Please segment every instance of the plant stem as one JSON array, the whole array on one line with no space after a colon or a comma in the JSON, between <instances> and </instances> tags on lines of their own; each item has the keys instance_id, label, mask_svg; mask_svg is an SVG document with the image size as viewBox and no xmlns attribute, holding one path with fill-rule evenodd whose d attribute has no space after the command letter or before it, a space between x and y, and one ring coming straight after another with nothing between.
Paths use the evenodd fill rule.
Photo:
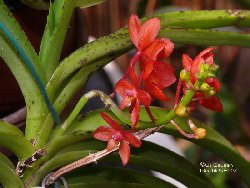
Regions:
<instances>
[{"instance_id":1,"label":"plant stem","mask_svg":"<svg viewBox=\"0 0 250 188\"><path fill-rule=\"evenodd\" d=\"M75 107L72 112L62 125L62 126L59 127L54 136L54 138L59 136L63 134L75 119L78 115L81 110L85 105L88 101L91 98L99 96L102 101L105 105L107 107L116 115L119 119L128 124L130 124L130 121L129 116L128 116L122 111L119 108L113 101L110 97L103 92L98 90L92 90L85 94L81 98Z\"/></svg>"},{"instance_id":2,"label":"plant stem","mask_svg":"<svg viewBox=\"0 0 250 188\"><path fill-rule=\"evenodd\" d=\"M184 106L188 105L192 99L196 92L196 88L199 88L201 84L201 82L197 80L191 89L186 92L182 98L179 103L179 105ZM173 109L164 117L156 120L156 124L159 125L165 124L167 123L175 117L175 113L174 110L176 109Z\"/></svg>"},{"instance_id":3,"label":"plant stem","mask_svg":"<svg viewBox=\"0 0 250 188\"><path fill-rule=\"evenodd\" d=\"M47 180L46 183L47 186L53 183L57 178L66 173L82 166L84 166L88 164L93 163L99 160L113 152L117 150L118 150L120 145L119 144L111 150L104 149L104 150L96 152L96 153L89 154L89 155L83 158L72 163L61 168L55 172L50 175ZM148 136L153 134L157 131L158 131L165 126L158 126L160 127L150 128L136 132L135 135L140 140Z\"/></svg>"}]
</instances>

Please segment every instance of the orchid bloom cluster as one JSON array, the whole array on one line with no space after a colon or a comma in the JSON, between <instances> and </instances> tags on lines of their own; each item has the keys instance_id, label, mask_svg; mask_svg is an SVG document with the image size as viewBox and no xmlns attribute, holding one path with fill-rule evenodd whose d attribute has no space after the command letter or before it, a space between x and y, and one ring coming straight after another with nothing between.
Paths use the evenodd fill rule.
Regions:
<instances>
[{"instance_id":1,"label":"orchid bloom cluster","mask_svg":"<svg viewBox=\"0 0 250 188\"><path fill-rule=\"evenodd\" d=\"M173 84L176 80L172 66L167 63L162 61L162 59L169 57L173 50L174 45L169 39L163 38L156 38L160 29L160 20L157 18L152 18L141 24L137 15L131 15L128 26L130 38L137 50L137 51L132 59L128 68L124 75L115 85L115 91L113 95L117 92L122 98L120 109L122 110L128 106L131 117L131 124L132 130L123 130L120 125L104 113L100 113L102 117L111 127L104 126L98 127L94 133L94 138L104 141L108 141L107 150L111 150L119 145L119 152L123 165L126 165L130 157L130 149L129 145L136 147L140 147L141 143L140 139L133 135L134 129L139 121L140 105L144 105L149 116L154 124L155 119L150 111L149 106L154 99L166 101L170 100L163 90ZM213 59L212 48L208 48L203 51L193 60L186 54L183 55L182 62L184 68L180 73L180 77L177 88L175 100L175 114L182 117L187 115L195 106L197 102L204 107L217 112L222 111L222 106L220 101L216 94L219 90L220 86L219 82L215 77L215 72L219 67L213 63ZM170 122L177 128L180 133L191 138L203 138L206 134L204 130L196 128L191 120L188 121L190 127L196 134L187 134L183 131L171 120ZM196 91L193 97L187 106L178 105L182 85L184 95L190 90ZM135 65L138 61L141 73L136 74Z\"/></svg>"},{"instance_id":2,"label":"orchid bloom cluster","mask_svg":"<svg viewBox=\"0 0 250 188\"><path fill-rule=\"evenodd\" d=\"M184 69L180 73L180 79L178 85L176 94L175 105L177 105L180 91L182 84L183 86L183 92L186 93L190 88L195 87L195 83L199 81L199 88L194 88L196 92L190 104L190 109L193 109L196 101L202 106L213 111L218 112L222 112L223 108L219 98L216 95L220 89L220 85L219 81L215 77L215 71L219 68L215 63L214 65L213 59L212 48L208 48L204 50L193 60L186 54L183 54L182 62ZM177 111L184 108L181 105L176 108ZM181 116L183 115L179 114Z\"/></svg>"}]
</instances>

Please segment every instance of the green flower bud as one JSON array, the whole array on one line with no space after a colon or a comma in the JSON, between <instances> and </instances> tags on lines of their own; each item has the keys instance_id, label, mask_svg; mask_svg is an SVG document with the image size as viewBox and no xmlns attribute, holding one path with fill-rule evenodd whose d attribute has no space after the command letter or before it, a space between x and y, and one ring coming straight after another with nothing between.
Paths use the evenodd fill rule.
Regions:
<instances>
[{"instance_id":1,"label":"green flower bud","mask_svg":"<svg viewBox=\"0 0 250 188\"><path fill-rule=\"evenodd\" d=\"M215 74L210 72L207 74L207 78L211 78L212 76L212 78L215 77Z\"/></svg>"},{"instance_id":2,"label":"green flower bud","mask_svg":"<svg viewBox=\"0 0 250 188\"><path fill-rule=\"evenodd\" d=\"M181 81L186 81L190 80L190 76L189 72L184 69L180 72L180 77Z\"/></svg>"},{"instance_id":3,"label":"green flower bud","mask_svg":"<svg viewBox=\"0 0 250 188\"><path fill-rule=\"evenodd\" d=\"M210 84L204 83L200 86L200 90L203 91L208 91L211 87L208 85Z\"/></svg>"},{"instance_id":4,"label":"green flower bud","mask_svg":"<svg viewBox=\"0 0 250 188\"><path fill-rule=\"evenodd\" d=\"M206 63L201 65L204 65L202 66L205 71L209 71L211 66L208 64Z\"/></svg>"},{"instance_id":5,"label":"green flower bud","mask_svg":"<svg viewBox=\"0 0 250 188\"><path fill-rule=\"evenodd\" d=\"M211 87L206 94L209 96L214 96L216 93L215 89Z\"/></svg>"},{"instance_id":6,"label":"green flower bud","mask_svg":"<svg viewBox=\"0 0 250 188\"><path fill-rule=\"evenodd\" d=\"M213 64L211 68L213 71L217 71L219 69L219 65Z\"/></svg>"}]
</instances>

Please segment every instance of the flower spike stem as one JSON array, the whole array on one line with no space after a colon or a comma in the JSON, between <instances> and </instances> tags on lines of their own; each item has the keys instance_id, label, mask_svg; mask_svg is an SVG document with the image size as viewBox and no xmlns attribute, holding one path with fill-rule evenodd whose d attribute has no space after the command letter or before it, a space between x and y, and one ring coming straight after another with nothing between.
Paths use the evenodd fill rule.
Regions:
<instances>
[{"instance_id":1,"label":"flower spike stem","mask_svg":"<svg viewBox=\"0 0 250 188\"><path fill-rule=\"evenodd\" d=\"M176 107L179 101L180 91L181 91L182 81L179 79L177 87L176 92L175 98L174 107Z\"/></svg>"},{"instance_id":2,"label":"flower spike stem","mask_svg":"<svg viewBox=\"0 0 250 188\"><path fill-rule=\"evenodd\" d=\"M192 88L188 91L187 92L182 98L179 103L180 106L185 106L189 104L195 94L196 90L195 88L199 88L201 84L199 81L195 81L197 82L195 83L193 88ZM165 117L157 119L156 121L156 125L161 125L167 123L174 118L176 114L175 113L174 109L170 111L169 112Z\"/></svg>"},{"instance_id":3,"label":"flower spike stem","mask_svg":"<svg viewBox=\"0 0 250 188\"><path fill-rule=\"evenodd\" d=\"M170 121L173 126L174 124L174 126L180 133L181 134L186 137L189 138L196 138L195 134L189 134L185 132L172 120Z\"/></svg>"},{"instance_id":4,"label":"flower spike stem","mask_svg":"<svg viewBox=\"0 0 250 188\"><path fill-rule=\"evenodd\" d=\"M72 112L69 116L64 122L60 128L59 128L55 134L54 138L59 136L63 134L71 124L76 118L77 116L88 101L90 99L98 96L105 105L107 107L121 120L125 123L127 124L131 124L130 119L130 117L122 111L120 109L113 101L110 97L103 92L98 90L93 90L83 95L75 107Z\"/></svg>"},{"instance_id":5,"label":"flower spike stem","mask_svg":"<svg viewBox=\"0 0 250 188\"><path fill-rule=\"evenodd\" d=\"M56 179L63 175L64 174L82 166L84 166L88 164L94 163L113 152L119 149L119 144L111 150L104 149L95 153L90 154L87 156L70 164L63 167L52 173L48 176L46 176L47 179L42 181L45 181L47 186L54 183ZM158 127L145 129L146 130L141 130L133 134L140 140L154 133L164 127L164 125Z\"/></svg>"}]
</instances>

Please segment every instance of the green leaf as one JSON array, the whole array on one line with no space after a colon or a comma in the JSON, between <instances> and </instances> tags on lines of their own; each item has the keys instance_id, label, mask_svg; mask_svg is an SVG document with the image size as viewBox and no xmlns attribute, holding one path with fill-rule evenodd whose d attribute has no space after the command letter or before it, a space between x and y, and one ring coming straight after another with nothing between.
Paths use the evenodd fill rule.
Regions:
<instances>
[{"instance_id":1,"label":"green leaf","mask_svg":"<svg viewBox=\"0 0 250 188\"><path fill-rule=\"evenodd\" d=\"M46 175L56 169L66 165L85 156L89 154L89 151L84 151L80 152L68 152L54 157L38 169L35 174L32 175L34 176L29 176L27 180L26 181L26 186L29 187L35 186L39 184Z\"/></svg>"},{"instance_id":2,"label":"green leaf","mask_svg":"<svg viewBox=\"0 0 250 188\"><path fill-rule=\"evenodd\" d=\"M161 26L162 28L159 37L165 37L170 38L173 42L185 44L208 45L237 45L246 47L250 47L249 39L249 35L246 34L204 30L208 28L215 28L225 26L236 25L249 26L250 15L249 11L245 11L235 14L224 11L214 12L216 11L196 11L198 12L171 13L167 13L157 16L161 18ZM57 89L56 87L60 85L67 77L84 66L91 63L95 63L95 61L112 55L114 58L131 49L132 45L129 39L127 28L123 28L115 33L102 37L87 45L79 49L63 60L53 76L53 78L48 86L48 92L53 96ZM193 14L198 16L189 16ZM223 20L220 22L214 20L216 20ZM201 27L197 27L200 23ZM184 29L183 27L189 27ZM199 28L201 29L194 29Z\"/></svg>"},{"instance_id":3,"label":"green leaf","mask_svg":"<svg viewBox=\"0 0 250 188\"><path fill-rule=\"evenodd\" d=\"M31 0L33 1L29 0L19 0L27 6L35 9L43 10L47 10L49 7L49 1L46 2L45 0Z\"/></svg>"},{"instance_id":4,"label":"green leaf","mask_svg":"<svg viewBox=\"0 0 250 188\"><path fill-rule=\"evenodd\" d=\"M5 34L0 31L0 55L6 63L15 77L19 85L25 99L26 104L27 108L26 131L26 137L29 139L33 138L36 134L40 127L40 124L44 117L42 114L46 112L47 108L38 86L34 78L22 58L20 58L15 48L6 37ZM17 22L2 1L0 1L0 9L1 13L0 16L0 20L5 26L12 34L18 42L33 64L40 77L43 82L45 82L43 70L39 65L39 60L37 55L28 40L24 33L21 29Z\"/></svg>"},{"instance_id":5,"label":"green leaf","mask_svg":"<svg viewBox=\"0 0 250 188\"><path fill-rule=\"evenodd\" d=\"M95 188L101 188L99 187L108 188L118 188L116 187L123 188L151 188L155 188L155 186L151 186L142 184L134 183L118 182L109 182L110 181L106 182L90 183L78 183L80 184L74 183L70 184L70 188L90 188L88 187ZM164 188L167 187L165 188L171 187L175 187L173 186L166 186L165 184Z\"/></svg>"},{"instance_id":6,"label":"green leaf","mask_svg":"<svg viewBox=\"0 0 250 188\"><path fill-rule=\"evenodd\" d=\"M107 0L75 0L75 6L78 7L85 8L95 5L99 4Z\"/></svg>"},{"instance_id":7,"label":"green leaf","mask_svg":"<svg viewBox=\"0 0 250 188\"><path fill-rule=\"evenodd\" d=\"M203 139L189 139L180 135L178 131L170 124L166 125L162 132L186 139L199 145L209 150L220 157L222 159L229 163L232 163L236 168L243 180L250 186L250 180L247 175L250 174L250 163L246 161L232 145L231 143L227 141L224 137L211 128L202 124L198 120L193 120L197 127L201 127L207 130L207 136ZM99 114L101 110L91 112L84 116L79 116L72 125L69 129L68 132L80 130L85 131L89 131L87 132L93 131L98 127L106 124L102 119ZM168 111L166 109L151 107L151 112L152 110L153 115L156 119L161 118L167 115ZM175 117L174 120L184 131L191 131L187 123L187 119ZM144 108L141 108L141 112L140 117L141 120L147 122L151 122ZM150 124L146 124L144 128L146 128L154 125ZM166 124L169 122L162 122L162 124ZM145 124L140 124L143 125Z\"/></svg>"},{"instance_id":8,"label":"green leaf","mask_svg":"<svg viewBox=\"0 0 250 188\"><path fill-rule=\"evenodd\" d=\"M237 169L237 171L242 178L249 187L250 185L250 181L249 177L250 171L250 163L243 158L240 154L228 140L227 140L221 135L209 126L205 126L205 125L198 121L193 119L193 121L197 127L201 127L207 130L207 136L203 139L189 139L180 135L178 131L172 126L174 125L169 124L162 129L162 132L176 136L181 137L185 139L195 143L209 150L220 157L220 158L229 163L233 164ZM186 118L181 118L177 117L173 119L184 131L189 132L190 130ZM156 119L160 117L166 116L167 112L165 109L156 108L152 108L152 111ZM142 115L140 116L143 120L147 121L149 120L147 116L146 110L142 109ZM164 122L167 123L169 122Z\"/></svg>"},{"instance_id":9,"label":"green leaf","mask_svg":"<svg viewBox=\"0 0 250 188\"><path fill-rule=\"evenodd\" d=\"M5 147L14 153L18 158L20 160L24 159L32 155L35 151L35 150L31 143L26 139L21 131L17 128L16 127L5 122L0 121L0 145Z\"/></svg>"},{"instance_id":10,"label":"green leaf","mask_svg":"<svg viewBox=\"0 0 250 188\"><path fill-rule=\"evenodd\" d=\"M165 37L169 38L176 43L183 44L202 45L207 46L212 45L216 46L225 45L230 45L246 47L250 47L249 43L250 41L250 36L247 34L240 33L234 32L220 31L212 30L198 29L176 28L162 28L159 34L161 37Z\"/></svg>"},{"instance_id":11,"label":"green leaf","mask_svg":"<svg viewBox=\"0 0 250 188\"><path fill-rule=\"evenodd\" d=\"M214 187L207 177L203 174L199 172L199 170L186 159L167 149L152 143L144 141L142 145L139 149L132 149L129 164L130 165L145 169L149 170L147 171L153 170L169 176L186 185L193 188L206 187ZM106 143L98 141L92 140L87 140L81 143L69 146L61 150L57 155L59 156L65 153L87 151L94 151L101 150L106 147ZM115 163L114 162L120 163L120 158L117 152L116 153L102 159L101 162ZM190 181L191 178L194 181Z\"/></svg>"},{"instance_id":12,"label":"green leaf","mask_svg":"<svg viewBox=\"0 0 250 188\"><path fill-rule=\"evenodd\" d=\"M24 32L15 18L10 11L8 7L4 4L2 0L0 0L0 12L1 10L0 18L0 22L5 25L18 42L33 64L33 65L40 76L42 81L45 82L44 71L39 64L39 59L37 54L35 50L31 44L28 38L25 34ZM0 32L0 33L3 37L4 35Z\"/></svg>"},{"instance_id":13,"label":"green leaf","mask_svg":"<svg viewBox=\"0 0 250 188\"><path fill-rule=\"evenodd\" d=\"M139 171L126 168L109 167L105 166L92 166L94 165L90 166L83 167L75 171L64 176L66 180L69 185L82 183L81 184L89 185L91 188L93 183L99 185L97 184L103 183L107 184L108 187L113 185L114 184L119 183L123 184L124 183L128 184L141 185L146 185L152 187L169 187L171 188L176 187L169 183L155 177L151 175Z\"/></svg>"},{"instance_id":14,"label":"green leaf","mask_svg":"<svg viewBox=\"0 0 250 188\"><path fill-rule=\"evenodd\" d=\"M40 48L40 52L39 55L40 61L44 69L46 69L46 77L48 81L54 72L59 63L60 55L61 57L61 52L65 37L71 17L73 11L75 6L75 4L74 0L56 0L55 2L50 5L49 14L47 18L47 22L44 34L42 40Z\"/></svg>"},{"instance_id":15,"label":"green leaf","mask_svg":"<svg viewBox=\"0 0 250 188\"><path fill-rule=\"evenodd\" d=\"M9 157L7 157L3 154L0 152L0 162L1 162L9 167L14 170L15 168L14 164L7 158Z\"/></svg>"},{"instance_id":16,"label":"green leaf","mask_svg":"<svg viewBox=\"0 0 250 188\"><path fill-rule=\"evenodd\" d=\"M222 27L231 26L237 26L235 27L242 26L246 27L250 26L249 22L250 20L250 11L246 10L199 10L195 11L185 11L169 12L161 14L155 15L152 16L160 18L161 22L161 27L171 26L175 27L194 28L206 29Z\"/></svg>"},{"instance_id":17,"label":"green leaf","mask_svg":"<svg viewBox=\"0 0 250 188\"><path fill-rule=\"evenodd\" d=\"M15 172L12 168L5 164L0 161L0 181L4 187L5 188L24 188L24 186L22 182L19 178Z\"/></svg>"}]
</instances>

